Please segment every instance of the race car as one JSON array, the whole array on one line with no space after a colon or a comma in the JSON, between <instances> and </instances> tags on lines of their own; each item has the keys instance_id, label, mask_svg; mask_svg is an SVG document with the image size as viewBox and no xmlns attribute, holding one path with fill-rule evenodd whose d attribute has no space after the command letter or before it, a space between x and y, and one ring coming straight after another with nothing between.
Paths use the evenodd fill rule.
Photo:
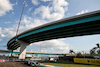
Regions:
<instances>
[{"instance_id":1,"label":"race car","mask_svg":"<svg viewBox=\"0 0 100 67\"><path fill-rule=\"evenodd\" d=\"M28 64L28 61L31 59L25 59L24 62L26 64Z\"/></svg>"},{"instance_id":2,"label":"race car","mask_svg":"<svg viewBox=\"0 0 100 67\"><path fill-rule=\"evenodd\" d=\"M55 66L49 65L45 65L37 61L34 62L30 65L33 67L58 67L60 66Z\"/></svg>"},{"instance_id":3,"label":"race car","mask_svg":"<svg viewBox=\"0 0 100 67\"><path fill-rule=\"evenodd\" d=\"M28 65L31 65L34 61L34 59L30 59L29 61L28 59Z\"/></svg>"},{"instance_id":4,"label":"race car","mask_svg":"<svg viewBox=\"0 0 100 67\"><path fill-rule=\"evenodd\" d=\"M39 58L35 59L31 58L32 59L28 59L26 60L28 65L30 65L36 61L41 61L41 59Z\"/></svg>"}]
</instances>

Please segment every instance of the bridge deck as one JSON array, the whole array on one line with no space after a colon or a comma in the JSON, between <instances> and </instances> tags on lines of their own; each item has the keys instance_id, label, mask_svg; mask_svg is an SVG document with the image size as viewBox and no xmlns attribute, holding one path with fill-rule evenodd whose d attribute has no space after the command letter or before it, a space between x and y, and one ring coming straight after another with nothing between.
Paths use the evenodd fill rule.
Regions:
<instances>
[{"instance_id":1,"label":"bridge deck","mask_svg":"<svg viewBox=\"0 0 100 67\"><path fill-rule=\"evenodd\" d=\"M85 14L72 17L63 19L61 20L55 21L51 23L37 27L24 32L18 35L18 39L28 43L32 43L46 40L61 38L69 37L80 36L85 35L100 34L100 9L99 11L91 12L92 13L87 13ZM8 42L7 47L8 45L8 49L13 49L13 50L18 48L19 46L20 48L20 44L14 40L17 38L14 37Z\"/></svg>"}]
</instances>

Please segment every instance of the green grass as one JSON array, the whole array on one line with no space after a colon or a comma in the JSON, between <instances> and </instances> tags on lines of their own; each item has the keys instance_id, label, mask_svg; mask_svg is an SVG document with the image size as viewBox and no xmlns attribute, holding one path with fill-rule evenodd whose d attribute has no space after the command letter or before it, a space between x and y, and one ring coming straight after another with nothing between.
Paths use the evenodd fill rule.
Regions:
<instances>
[{"instance_id":1,"label":"green grass","mask_svg":"<svg viewBox=\"0 0 100 67\"><path fill-rule=\"evenodd\" d=\"M51 61L45 61L47 62L43 62L43 64L48 65L58 66L65 67L100 67L100 66L94 65L81 64L76 63L69 61L59 61L55 63L54 61L50 62Z\"/></svg>"}]
</instances>

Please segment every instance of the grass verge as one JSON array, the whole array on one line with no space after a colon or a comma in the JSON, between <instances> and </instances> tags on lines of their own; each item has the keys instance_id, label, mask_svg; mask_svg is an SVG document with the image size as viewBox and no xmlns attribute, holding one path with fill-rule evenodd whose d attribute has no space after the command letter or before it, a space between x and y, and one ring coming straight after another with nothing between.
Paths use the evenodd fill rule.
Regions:
<instances>
[{"instance_id":1,"label":"grass verge","mask_svg":"<svg viewBox=\"0 0 100 67\"><path fill-rule=\"evenodd\" d=\"M100 66L94 65L82 64L75 63L70 61L59 61L55 63L54 61L45 61L47 62L43 62L43 64L48 65L58 66L65 67L100 67Z\"/></svg>"}]
</instances>

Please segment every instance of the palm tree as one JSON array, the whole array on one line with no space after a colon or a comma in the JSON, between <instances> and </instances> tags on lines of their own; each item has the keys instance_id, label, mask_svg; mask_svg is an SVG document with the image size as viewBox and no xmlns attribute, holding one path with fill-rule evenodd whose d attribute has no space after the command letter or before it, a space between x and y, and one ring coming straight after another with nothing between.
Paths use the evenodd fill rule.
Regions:
<instances>
[{"instance_id":1,"label":"palm tree","mask_svg":"<svg viewBox=\"0 0 100 67\"><path fill-rule=\"evenodd\" d=\"M100 60L100 48L99 44L95 44L98 46L96 47L95 47L90 50L90 54L92 55L97 53L99 57Z\"/></svg>"},{"instance_id":2,"label":"palm tree","mask_svg":"<svg viewBox=\"0 0 100 67\"><path fill-rule=\"evenodd\" d=\"M71 53L74 53L75 55L75 50L74 52L71 48L69 51L69 53L73 54ZM76 59L76 54L75 56Z\"/></svg>"},{"instance_id":3,"label":"palm tree","mask_svg":"<svg viewBox=\"0 0 100 67\"><path fill-rule=\"evenodd\" d=\"M93 54L96 54L96 52L95 52L97 48L98 47L95 47L91 49L90 52L91 56Z\"/></svg>"},{"instance_id":4,"label":"palm tree","mask_svg":"<svg viewBox=\"0 0 100 67\"><path fill-rule=\"evenodd\" d=\"M76 54L75 53L74 51L70 49L69 52L69 53L73 54L72 53Z\"/></svg>"}]
</instances>

